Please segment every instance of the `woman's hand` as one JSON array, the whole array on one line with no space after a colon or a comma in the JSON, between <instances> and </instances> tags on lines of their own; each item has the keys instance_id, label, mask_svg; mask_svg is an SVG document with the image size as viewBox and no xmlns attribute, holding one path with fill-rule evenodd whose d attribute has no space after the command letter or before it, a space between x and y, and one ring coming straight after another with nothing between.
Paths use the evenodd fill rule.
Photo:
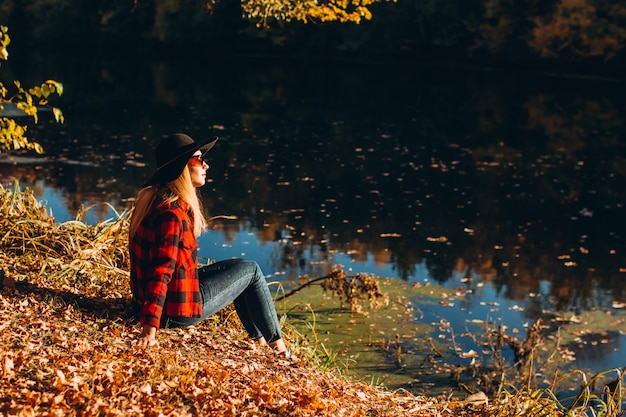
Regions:
<instances>
[{"instance_id":1,"label":"woman's hand","mask_svg":"<svg viewBox=\"0 0 626 417\"><path fill-rule=\"evenodd\" d=\"M142 331L142 335L137 341L137 346L143 348L155 346L159 346L158 340L156 338L156 327L151 326L147 325L144 325Z\"/></svg>"}]
</instances>

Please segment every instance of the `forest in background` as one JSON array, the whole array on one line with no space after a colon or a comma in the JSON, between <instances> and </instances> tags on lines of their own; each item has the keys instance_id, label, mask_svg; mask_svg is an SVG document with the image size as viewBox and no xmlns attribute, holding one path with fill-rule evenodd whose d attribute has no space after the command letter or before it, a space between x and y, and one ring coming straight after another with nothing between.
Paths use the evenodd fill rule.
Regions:
<instances>
[{"instance_id":1,"label":"forest in background","mask_svg":"<svg viewBox=\"0 0 626 417\"><path fill-rule=\"evenodd\" d=\"M626 37L626 0L427 0L357 1L367 6L368 15L358 23L325 22L308 17L307 22L288 20L273 8L278 3L282 8L297 7L303 3L286 0L245 0L241 2L225 0L33 0L0 0L0 24L10 27L11 38L21 47L53 48L61 53L80 54L98 53L115 54L132 53L171 54L175 51L194 54L198 58L213 59L223 53L274 54L306 59L331 58L410 62L454 62L476 65L584 71L596 74L620 74L626 62L623 48ZM265 11L276 18L258 18L248 12L252 7L266 7ZM353 2L330 0L318 4L341 3L349 10Z\"/></svg>"}]
</instances>

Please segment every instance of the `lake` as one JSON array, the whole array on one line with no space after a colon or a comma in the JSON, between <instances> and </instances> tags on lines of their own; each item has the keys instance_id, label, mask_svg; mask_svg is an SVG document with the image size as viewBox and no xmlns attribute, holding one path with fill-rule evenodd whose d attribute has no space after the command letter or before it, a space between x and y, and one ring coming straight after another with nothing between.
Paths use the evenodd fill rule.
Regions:
<instances>
[{"instance_id":1,"label":"lake","mask_svg":"<svg viewBox=\"0 0 626 417\"><path fill-rule=\"evenodd\" d=\"M569 366L595 372L626 365L623 354L626 295L625 224L626 152L623 80L583 78L570 74L539 74L421 65L325 61L303 62L277 57L206 56L172 60L136 56L106 59L98 57L58 59L43 55L22 56L16 52L0 73L6 86L15 78L30 86L52 77L66 86L64 96L52 102L64 110L66 123L60 126L44 121L28 130L46 149L45 155L19 154L0 158L1 184L10 187L15 179L34 190L60 222L73 219L82 206L93 206L83 218L88 224L107 219L131 207L136 191L155 168L151 150L163 135L180 130L199 140L217 135L221 139L210 154L209 183L201 190L206 209L215 219L200 240L200 257L205 260L242 256L257 260L270 279L290 285L301 276L321 277L338 265L351 274L373 274L413 286L437 286L445 289L426 306L424 295L412 299L419 307L414 322L447 323L439 339L456 336L464 352L481 346L462 333L499 321L522 339L526 329L541 317L547 324L543 332L547 338L564 332L562 355L571 355ZM448 360L463 363L470 360L455 353Z\"/></svg>"}]
</instances>

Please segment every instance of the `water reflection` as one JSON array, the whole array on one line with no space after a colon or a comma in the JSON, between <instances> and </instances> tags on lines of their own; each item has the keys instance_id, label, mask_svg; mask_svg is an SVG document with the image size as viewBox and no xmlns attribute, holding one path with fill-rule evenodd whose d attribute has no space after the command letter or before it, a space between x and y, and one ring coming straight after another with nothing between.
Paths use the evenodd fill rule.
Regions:
<instances>
[{"instance_id":1,"label":"water reflection","mask_svg":"<svg viewBox=\"0 0 626 417\"><path fill-rule=\"evenodd\" d=\"M454 276L470 277L493 288L498 298L526 303L525 316L538 318L546 308L576 312L584 309L609 308L614 300L626 302L624 279L624 200L621 191L626 183L623 115L625 101L614 83L550 79L487 73L470 74L413 68L325 63L314 65L250 59L226 59L218 66L192 61L181 64L145 61L120 63L110 62L76 71L71 62L39 61L34 56L19 62L20 72L30 67L49 72L65 84L64 108L67 125L38 127L33 133L47 148L46 160L0 163L3 184L13 177L33 186L41 196L45 188L59 191L70 214L87 202L109 202L120 211L129 207L136 190L154 168L150 151L163 133L182 129L197 137L219 135L222 139L211 156L210 182L202 191L209 215L229 215L238 219L215 219L203 256L217 258L251 252L250 232L256 245L272 247L256 254L276 278L324 275L340 255L350 263L360 262L403 280L429 279L449 284ZM95 215L99 220L111 214L104 205ZM528 301L529 293L544 294L544 298ZM42 65L25 65L31 58Z\"/></svg>"}]
</instances>

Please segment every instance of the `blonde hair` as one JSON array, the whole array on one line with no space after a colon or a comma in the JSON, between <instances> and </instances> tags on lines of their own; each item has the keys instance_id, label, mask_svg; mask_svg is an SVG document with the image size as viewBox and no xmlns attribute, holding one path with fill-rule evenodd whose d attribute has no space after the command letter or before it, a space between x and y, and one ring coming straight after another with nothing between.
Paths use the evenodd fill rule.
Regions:
<instances>
[{"instance_id":1,"label":"blonde hair","mask_svg":"<svg viewBox=\"0 0 626 417\"><path fill-rule=\"evenodd\" d=\"M143 220L154 206L156 204L170 204L179 199L184 200L190 207L192 213L191 217L195 236L198 237L203 230L207 228L207 222L204 216L198 190L193 186L189 170L186 164L179 178L162 185L154 185L143 188L139 191L137 197L130 221L129 234L132 239Z\"/></svg>"}]
</instances>

